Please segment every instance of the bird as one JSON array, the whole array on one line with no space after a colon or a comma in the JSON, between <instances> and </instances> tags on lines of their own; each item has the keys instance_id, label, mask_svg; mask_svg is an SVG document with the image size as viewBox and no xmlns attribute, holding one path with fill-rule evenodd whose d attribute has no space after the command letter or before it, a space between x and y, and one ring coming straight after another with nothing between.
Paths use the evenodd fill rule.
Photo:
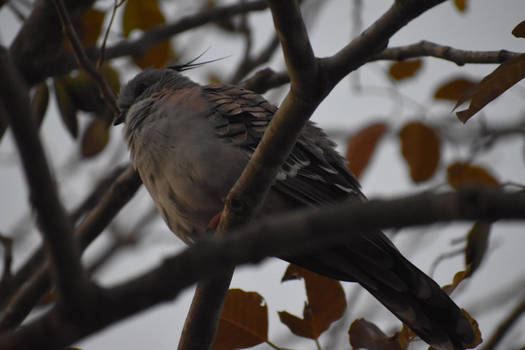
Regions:
<instances>
[{"instance_id":1,"label":"bird","mask_svg":"<svg viewBox=\"0 0 525 350\"><path fill-rule=\"evenodd\" d=\"M138 74L122 88L118 100L120 112L113 124L125 123L124 136L130 151L130 159L168 227L183 241L189 245L210 235L209 223L223 208L225 198L250 159L277 109L262 96L241 86L219 83L201 85L187 78L182 72L196 65L188 63L164 68L148 68ZM439 349L453 350L471 347L475 337L473 327L465 315L436 282L405 258L389 239L379 231L356 233L350 242L330 245L307 253L290 253L280 258L325 276L341 281L358 282L423 340ZM345 201L366 201L355 176L349 171L344 159L335 149L335 145L319 127L309 120L303 128L290 154L282 165L258 215L262 218L302 208L333 205Z\"/></svg>"}]
</instances>

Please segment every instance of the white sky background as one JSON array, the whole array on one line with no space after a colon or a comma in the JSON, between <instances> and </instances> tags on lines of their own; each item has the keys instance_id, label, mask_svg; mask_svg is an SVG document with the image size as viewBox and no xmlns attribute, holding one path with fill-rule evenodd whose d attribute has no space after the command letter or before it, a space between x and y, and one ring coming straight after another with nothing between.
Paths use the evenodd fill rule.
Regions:
<instances>
[{"instance_id":1,"label":"white sky background","mask_svg":"<svg viewBox=\"0 0 525 350\"><path fill-rule=\"evenodd\" d=\"M474 77L481 77L494 69L496 65L470 65L459 67L452 63L434 59L425 59L424 68L415 79L400 84L399 91L422 106L406 101L402 109L395 109L393 101L378 89L364 89L361 95L352 89L348 78L343 80L316 111L312 119L327 129L352 132L369 122L380 119L387 120L397 128L410 119L440 120L451 110L450 104L432 102L432 94L436 86L448 77L464 72ZM424 39L463 49L524 51L525 39L517 39L509 33L525 17L525 0L477 0L469 2L469 10L462 15L448 1L412 22L392 38L390 46L411 44ZM131 318L82 341L78 346L84 350L137 349L152 348L162 350L176 347L193 291L189 289L173 302L164 304ZM525 242L523 225L494 224L491 251L483 266L454 298L462 306L473 312L490 303L476 303L516 281L524 281L522 251ZM119 126L113 133L110 148L104 155L83 166L73 177L63 168L77 153L78 146L66 134L53 102L45 119L42 134L48 156L53 158L53 167L58 178L62 197L68 208L74 207L92 187L96 180L115 161L108 159L120 149L122 164L127 158ZM280 346L298 349L315 349L315 343L291 335L287 328L279 322L276 312L282 309L302 316L304 293L301 282L279 283L286 264L276 259L268 259L264 264L254 267L242 267L237 270L232 285L250 291L258 291L268 302L270 317L270 340ZM370 197L379 196L385 197L423 189L444 182L443 171L430 182L415 189L408 178L408 171L401 158L394 129L388 139L383 142L362 179L364 192ZM145 244L123 251L97 278L106 286L145 271L166 256L183 247L159 219L151 228ZM213 71L226 79L242 55L242 44L240 38L206 28L188 32L176 39L175 48L190 58L209 48L203 59L231 56L223 60L187 73L196 81L205 83L207 74ZM27 195L16 152L9 131L0 144L0 232L10 235L15 224L28 212ZM351 1L330 0L317 12L310 34L316 56L332 55L352 38ZM419 267L428 272L432 262L438 254L457 248L450 245L450 240L462 236L471 225L455 225L445 231L438 227L403 231L394 241ZM525 182L523 140L515 138L498 145L475 162L487 166L503 181ZM511 90L484 109L488 125L511 122L524 114L523 87ZM390 314L362 292L357 302L349 305L350 319L366 317L388 331L393 324ZM147 193L142 189L139 194L117 219L120 230L133 228L133 219L151 205ZM386 63L376 63L359 69L359 79L363 87L388 87L389 83L384 74ZM523 296L519 296L487 313L473 314L480 324L482 331L493 328ZM267 42L273 30L270 14L250 15L250 22L254 24L256 50ZM9 45L19 26L5 5L0 14L0 40L3 45ZM391 5L391 0L363 1L363 26L368 26ZM440 284L448 283L455 272L462 268L463 258L459 257L445 262L438 267L435 277ZM34 233L32 239L25 240L16 246L15 264L19 264L38 242ZM516 325L505 341L507 345L525 343L525 321ZM464 148L447 147L444 151L447 161L441 162L443 168L453 159L464 159L468 154ZM125 60L119 60L117 65L122 71L122 83L138 71ZM169 13L178 16L193 13L196 8L192 1L185 1L183 8ZM348 349L346 332L350 323L347 319L340 336L338 349ZM94 256L108 238L102 237L87 251L87 259ZM277 71L283 68L282 57L279 53L269 65ZM458 130L475 127L479 121L475 117L464 127L457 121ZM277 103L283 96L270 91L268 97ZM346 291L360 289L352 284L345 284ZM321 343L326 344L329 339L321 337ZM424 348L420 342L412 348ZM81 125L85 125L87 118L81 118ZM257 349L269 348L264 344Z\"/></svg>"}]
</instances>

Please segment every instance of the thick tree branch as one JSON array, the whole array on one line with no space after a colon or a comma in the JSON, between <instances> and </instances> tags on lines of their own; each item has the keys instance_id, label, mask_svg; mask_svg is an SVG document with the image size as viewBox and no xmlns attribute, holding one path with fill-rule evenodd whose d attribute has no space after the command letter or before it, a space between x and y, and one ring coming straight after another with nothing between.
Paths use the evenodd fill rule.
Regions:
<instances>
[{"instance_id":1,"label":"thick tree branch","mask_svg":"<svg viewBox=\"0 0 525 350\"><path fill-rule=\"evenodd\" d=\"M455 63L460 66L470 63L473 64L482 64L501 63L518 55L518 53L505 50L493 51L479 51L463 50L450 47L427 41L421 41L411 45L388 48L371 58L367 61L388 60L392 60L399 61L412 58L424 57L428 56L447 60Z\"/></svg>"},{"instance_id":2,"label":"thick tree branch","mask_svg":"<svg viewBox=\"0 0 525 350\"><path fill-rule=\"evenodd\" d=\"M42 263L43 252L38 249L13 278L14 288L17 293L10 297L10 301L3 311L0 318L0 330L11 328L22 322L44 293L51 289L51 282L48 263ZM134 195L140 186L141 181L137 173L129 166L115 181L102 198L97 206L92 210L75 230L75 236L82 252L103 231L121 209Z\"/></svg>"},{"instance_id":3,"label":"thick tree branch","mask_svg":"<svg viewBox=\"0 0 525 350\"><path fill-rule=\"evenodd\" d=\"M55 278L60 295L68 306L76 305L85 293L88 283L81 265L77 247L73 239L73 231L71 223L58 197L54 181L47 163L32 117L28 95L15 67L11 61L8 52L4 50L0 54L0 76L4 77L0 80L0 97L8 113L9 120L23 163L25 175L29 188L31 201L38 214L38 219L43 232L46 245L50 252Z\"/></svg>"},{"instance_id":4,"label":"thick tree branch","mask_svg":"<svg viewBox=\"0 0 525 350\"><path fill-rule=\"evenodd\" d=\"M105 291L97 301L92 313L98 315L79 324L65 320L53 310L41 318L15 332L10 332L0 336L0 348L20 349L64 347L118 320L136 313L161 302L173 299L181 290L198 281L230 269L235 265L260 262L264 257L285 254L292 248L298 253L336 242L352 242L354 232L363 232L380 229L411 227L440 222L509 219L525 220L525 192L510 193L499 190L470 188L442 194L425 193L393 200L374 200L363 203L351 202L328 208L312 208L254 223L223 237L214 237L200 241L180 254L167 259L159 266L134 279Z\"/></svg>"}]
</instances>

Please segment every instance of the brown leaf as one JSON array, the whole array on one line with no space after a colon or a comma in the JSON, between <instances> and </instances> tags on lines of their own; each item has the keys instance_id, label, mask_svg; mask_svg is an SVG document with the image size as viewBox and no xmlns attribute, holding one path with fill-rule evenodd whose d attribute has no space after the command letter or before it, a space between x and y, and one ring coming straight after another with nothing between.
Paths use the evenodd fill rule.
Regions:
<instances>
[{"instance_id":1,"label":"brown leaf","mask_svg":"<svg viewBox=\"0 0 525 350\"><path fill-rule=\"evenodd\" d=\"M434 98L437 99L447 100L456 102L472 88L476 85L476 82L468 78L464 77L456 77L441 84L436 90L434 94Z\"/></svg>"},{"instance_id":2,"label":"brown leaf","mask_svg":"<svg viewBox=\"0 0 525 350\"><path fill-rule=\"evenodd\" d=\"M434 129L418 121L406 123L399 133L399 137L401 142L401 152L410 169L410 175L413 181L417 183L430 179L436 171L440 157L440 138Z\"/></svg>"},{"instance_id":3,"label":"brown leaf","mask_svg":"<svg viewBox=\"0 0 525 350\"><path fill-rule=\"evenodd\" d=\"M465 0L454 0L454 4L457 9L461 12L465 12L467 6L466 2L468 2Z\"/></svg>"},{"instance_id":4,"label":"brown leaf","mask_svg":"<svg viewBox=\"0 0 525 350\"><path fill-rule=\"evenodd\" d=\"M508 89L525 77L525 54L521 54L503 63L466 94L459 99L455 107L456 108L463 103L470 100L470 104L468 109L456 112L459 119L464 123L491 101L498 97Z\"/></svg>"},{"instance_id":5,"label":"brown leaf","mask_svg":"<svg viewBox=\"0 0 525 350\"><path fill-rule=\"evenodd\" d=\"M362 318L360 319L356 319L351 325L348 332L349 334L350 345L355 349L380 350L401 350L403 349L394 337L389 337L386 335L374 324Z\"/></svg>"},{"instance_id":6,"label":"brown leaf","mask_svg":"<svg viewBox=\"0 0 525 350\"><path fill-rule=\"evenodd\" d=\"M165 23L165 18L156 0L147 1L137 0L128 0L125 7L122 18L122 26L123 34L126 38L135 29L146 30L152 27ZM160 68L164 66L172 53L171 46L169 41L163 41L150 48L142 55L133 57L134 63L143 69L149 67Z\"/></svg>"},{"instance_id":7,"label":"brown leaf","mask_svg":"<svg viewBox=\"0 0 525 350\"><path fill-rule=\"evenodd\" d=\"M303 313L303 320L286 312L279 312L279 316L282 322L287 325L294 334L308 338L315 339L326 330L329 328L330 324L342 316L346 307L346 302L344 292L341 284L337 281L317 274L296 265L290 264L287 269L283 277L282 281L301 278L304 279L307 297L307 301Z\"/></svg>"},{"instance_id":8,"label":"brown leaf","mask_svg":"<svg viewBox=\"0 0 525 350\"><path fill-rule=\"evenodd\" d=\"M78 30L79 37L84 47L91 47L96 45L97 40L100 35L105 16L105 12L93 8L86 10L82 16Z\"/></svg>"},{"instance_id":9,"label":"brown leaf","mask_svg":"<svg viewBox=\"0 0 525 350\"><path fill-rule=\"evenodd\" d=\"M216 337L212 349L217 350L225 350L251 347L261 343L267 341L268 327L268 311L267 306L263 298L257 292L246 292L240 289L230 289L227 294L220 319Z\"/></svg>"},{"instance_id":10,"label":"brown leaf","mask_svg":"<svg viewBox=\"0 0 525 350\"><path fill-rule=\"evenodd\" d=\"M110 135L109 129L109 125L104 121L98 118L93 118L93 119L84 132L81 143L81 153L84 158L89 158L99 154L102 150L103 151L108 143Z\"/></svg>"},{"instance_id":11,"label":"brown leaf","mask_svg":"<svg viewBox=\"0 0 525 350\"><path fill-rule=\"evenodd\" d=\"M45 81L40 83L36 86L31 102L32 115L36 123L37 127L40 127L46 113L49 100L49 89Z\"/></svg>"},{"instance_id":12,"label":"brown leaf","mask_svg":"<svg viewBox=\"0 0 525 350\"><path fill-rule=\"evenodd\" d=\"M389 72L390 76L394 79L398 81L408 78L413 77L420 69L422 65L422 60L418 59L410 60L395 62L390 65Z\"/></svg>"},{"instance_id":13,"label":"brown leaf","mask_svg":"<svg viewBox=\"0 0 525 350\"><path fill-rule=\"evenodd\" d=\"M65 78L54 78L54 84L55 96L62 120L67 129L73 138L77 138L78 132L77 108L66 83Z\"/></svg>"},{"instance_id":14,"label":"brown leaf","mask_svg":"<svg viewBox=\"0 0 525 350\"><path fill-rule=\"evenodd\" d=\"M369 125L363 128L351 137L347 143L346 158L349 170L358 178L359 178L362 172L366 167L374 152L378 142L387 130L387 126L385 123L377 122Z\"/></svg>"},{"instance_id":15,"label":"brown leaf","mask_svg":"<svg viewBox=\"0 0 525 350\"><path fill-rule=\"evenodd\" d=\"M499 186L499 184L495 177L482 167L471 165L469 163L455 162L447 167L447 182L452 188L457 189L466 185L479 185L491 187Z\"/></svg>"},{"instance_id":16,"label":"brown leaf","mask_svg":"<svg viewBox=\"0 0 525 350\"><path fill-rule=\"evenodd\" d=\"M525 38L525 21L521 21L512 31L512 34L517 37L521 38Z\"/></svg>"},{"instance_id":17,"label":"brown leaf","mask_svg":"<svg viewBox=\"0 0 525 350\"><path fill-rule=\"evenodd\" d=\"M467 236L467 243L465 251L465 262L466 266L470 266L470 273L472 273L479 267L486 252L488 246L488 242L491 228L491 224L486 222L476 222L473 226L469 232Z\"/></svg>"},{"instance_id":18,"label":"brown leaf","mask_svg":"<svg viewBox=\"0 0 525 350\"><path fill-rule=\"evenodd\" d=\"M442 288L447 294L451 294L461 282L470 276L470 267L468 267L464 270L462 270L456 273L453 278L453 282L450 284L443 286Z\"/></svg>"}]
</instances>

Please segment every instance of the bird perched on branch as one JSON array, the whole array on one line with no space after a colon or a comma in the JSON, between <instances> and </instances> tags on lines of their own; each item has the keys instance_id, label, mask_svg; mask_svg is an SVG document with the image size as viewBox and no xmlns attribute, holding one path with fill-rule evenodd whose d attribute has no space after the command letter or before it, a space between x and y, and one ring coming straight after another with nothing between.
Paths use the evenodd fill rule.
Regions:
<instances>
[{"instance_id":1,"label":"bird perched on branch","mask_svg":"<svg viewBox=\"0 0 525 350\"><path fill-rule=\"evenodd\" d=\"M147 69L131 80L121 91L119 102L121 114L115 123L126 122L125 132L130 151L131 160L168 226L176 235L189 244L209 234L208 223L222 210L224 199L248 162L277 109L258 94L234 85L216 84L201 86L183 76L180 72L195 65L189 64L162 69ZM405 258L401 254L381 231L353 233L351 243L337 244L303 254L280 257L320 274L339 280L358 282L426 342L442 349L467 349L474 340L474 333L466 316L437 284ZM309 206L322 206L350 200L365 200L357 181L347 168L343 159L334 149L334 145L318 127L309 121L303 129L291 153L281 167L260 211L259 217Z\"/></svg>"}]
</instances>

